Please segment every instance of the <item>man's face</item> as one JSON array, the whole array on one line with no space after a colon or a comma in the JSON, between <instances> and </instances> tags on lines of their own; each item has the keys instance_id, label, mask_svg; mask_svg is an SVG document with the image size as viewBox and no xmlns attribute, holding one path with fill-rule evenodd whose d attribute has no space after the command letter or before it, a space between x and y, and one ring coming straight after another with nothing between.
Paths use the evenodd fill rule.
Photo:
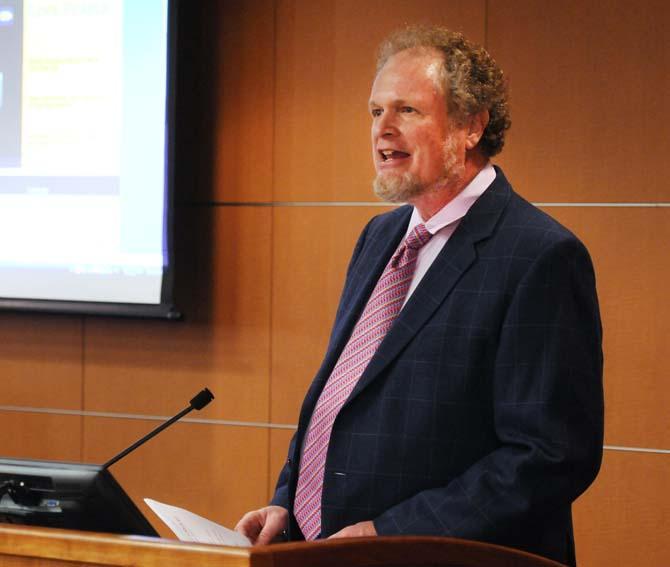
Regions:
<instances>
[{"instance_id":1,"label":"man's face","mask_svg":"<svg viewBox=\"0 0 670 567\"><path fill-rule=\"evenodd\" d=\"M409 201L427 191L439 189L457 172L460 163L457 138L447 116L447 107L444 93L440 85L442 59L439 53L431 51L406 50L398 53L391 57L377 75L372 87L369 106L372 117L372 141L373 159L377 175L374 184L375 191L382 199L393 202Z\"/></svg>"}]
</instances>

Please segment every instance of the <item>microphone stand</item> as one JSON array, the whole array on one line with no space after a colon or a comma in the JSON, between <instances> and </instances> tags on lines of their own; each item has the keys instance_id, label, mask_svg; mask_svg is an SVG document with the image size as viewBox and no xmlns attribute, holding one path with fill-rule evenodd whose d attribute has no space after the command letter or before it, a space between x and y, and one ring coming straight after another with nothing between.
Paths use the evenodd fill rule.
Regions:
<instances>
[{"instance_id":1,"label":"microphone stand","mask_svg":"<svg viewBox=\"0 0 670 567\"><path fill-rule=\"evenodd\" d=\"M200 410L206 406L215 396L206 388L200 392L190 401L189 406L167 421L160 425L126 449L102 465L102 470L106 469L116 462L130 453L162 431L195 409Z\"/></svg>"}]
</instances>

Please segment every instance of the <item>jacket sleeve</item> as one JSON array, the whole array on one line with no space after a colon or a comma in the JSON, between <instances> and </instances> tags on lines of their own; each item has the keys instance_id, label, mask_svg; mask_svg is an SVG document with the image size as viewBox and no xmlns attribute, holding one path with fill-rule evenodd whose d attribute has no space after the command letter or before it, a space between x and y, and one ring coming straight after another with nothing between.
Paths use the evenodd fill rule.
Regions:
<instances>
[{"instance_id":1,"label":"jacket sleeve","mask_svg":"<svg viewBox=\"0 0 670 567\"><path fill-rule=\"evenodd\" d=\"M493 421L499 445L445 485L420 492L390 508L373 520L379 535L414 534L443 535L489 541L501 540L507 531L522 523L527 525L548 512L570 504L593 481L600 467L603 437L603 407L601 329L592 264L585 247L575 237L563 239L548 246L530 266L513 293L501 328L492 379L493 397Z\"/></svg>"},{"instance_id":2,"label":"jacket sleeve","mask_svg":"<svg viewBox=\"0 0 670 567\"><path fill-rule=\"evenodd\" d=\"M288 452L289 457L288 457L284 466L280 472L273 497L270 502L271 505L281 506L287 509L290 509L288 494L288 484L292 466L293 464L290 455L293 454L296 441L296 434L294 434L290 442Z\"/></svg>"}]
</instances>

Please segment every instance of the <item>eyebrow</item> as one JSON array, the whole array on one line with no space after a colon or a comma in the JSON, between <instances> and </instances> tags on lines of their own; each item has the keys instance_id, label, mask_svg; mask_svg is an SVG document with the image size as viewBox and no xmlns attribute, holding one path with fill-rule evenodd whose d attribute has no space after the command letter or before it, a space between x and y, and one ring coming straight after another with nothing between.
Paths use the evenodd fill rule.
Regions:
<instances>
[{"instance_id":1,"label":"eyebrow","mask_svg":"<svg viewBox=\"0 0 670 567\"><path fill-rule=\"evenodd\" d=\"M417 104L414 102L410 102L405 99L396 99L392 101L391 101L393 105L398 106L411 106ZM373 100L369 100L368 107L380 107L384 105L382 105L378 103Z\"/></svg>"}]
</instances>

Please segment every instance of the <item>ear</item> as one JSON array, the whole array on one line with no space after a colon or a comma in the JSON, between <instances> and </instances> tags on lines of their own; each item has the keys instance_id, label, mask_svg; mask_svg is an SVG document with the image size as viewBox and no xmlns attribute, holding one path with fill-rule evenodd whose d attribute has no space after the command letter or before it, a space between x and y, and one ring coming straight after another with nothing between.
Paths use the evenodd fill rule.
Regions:
<instances>
[{"instance_id":1,"label":"ear","mask_svg":"<svg viewBox=\"0 0 670 567\"><path fill-rule=\"evenodd\" d=\"M469 117L467 124L466 147L467 150L471 150L475 148L479 142L489 121L489 114L488 110L482 110L482 111Z\"/></svg>"}]
</instances>

